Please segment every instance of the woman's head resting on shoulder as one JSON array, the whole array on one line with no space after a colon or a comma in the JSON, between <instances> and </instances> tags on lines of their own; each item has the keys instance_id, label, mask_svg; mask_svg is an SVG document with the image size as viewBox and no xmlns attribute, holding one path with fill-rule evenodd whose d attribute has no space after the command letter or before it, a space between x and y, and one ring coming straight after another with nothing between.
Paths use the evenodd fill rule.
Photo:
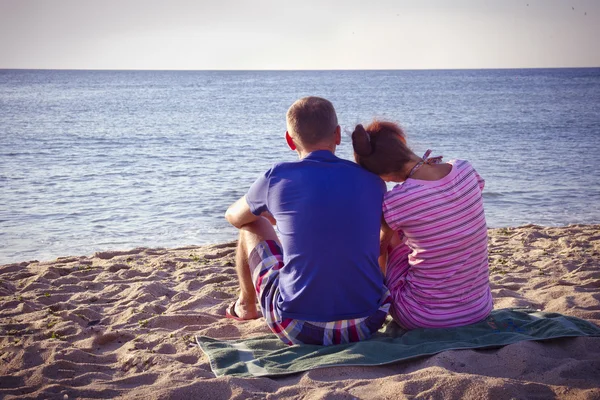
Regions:
<instances>
[{"instance_id":1,"label":"woman's head resting on shoulder","mask_svg":"<svg viewBox=\"0 0 600 400\"><path fill-rule=\"evenodd\" d=\"M400 126L393 122L381 121L376 120L365 127L359 124L352 134L352 138L355 160L358 164L369 171L378 175L383 179L387 181L403 181L406 174L406 170L410 163L420 159L406 146L406 138L404 133Z\"/></svg>"}]
</instances>

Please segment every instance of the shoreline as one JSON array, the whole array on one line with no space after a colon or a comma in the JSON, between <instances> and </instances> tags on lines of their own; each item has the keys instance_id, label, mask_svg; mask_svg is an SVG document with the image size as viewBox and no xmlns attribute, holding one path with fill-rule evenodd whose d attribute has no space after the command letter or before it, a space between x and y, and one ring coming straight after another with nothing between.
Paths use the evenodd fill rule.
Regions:
<instances>
[{"instance_id":1,"label":"shoreline","mask_svg":"<svg viewBox=\"0 0 600 400\"><path fill-rule=\"evenodd\" d=\"M175 249L151 248L98 252L90 256L68 256L49 261L11 263L0 266L0 398L89 398L93 397L200 398L324 398L328 397L391 398L424 394L449 398L520 398L543 394L547 397L570 398L600 398L600 338L557 339L544 342L522 342L496 349L448 351L436 355L384 366L326 368L274 379L214 377L207 359L193 340L194 334L223 339L257 336L270 333L261 319L242 323L223 318L225 310L237 294L237 280L234 265L235 241L219 244L180 247ZM600 225L575 224L562 227L544 227L533 225L489 229L490 280L495 308L528 307L579 317L600 325Z\"/></svg>"},{"instance_id":2,"label":"shoreline","mask_svg":"<svg viewBox=\"0 0 600 400\"><path fill-rule=\"evenodd\" d=\"M92 258L99 254L115 253L116 254L132 252L133 253L147 250L154 251L174 251L182 249L200 248L230 243L237 241L236 237L226 241L198 244L184 244L173 247L157 246L145 246L129 247L125 246L121 248L105 249L87 252L78 255L74 254L62 255L47 258L39 257L33 257L29 259L24 259L17 261L10 261L6 262L0 261L0 267L16 265L26 265L35 263L42 264L47 264L59 261L62 259L79 258L87 257ZM600 226L600 223L573 223L565 225L541 225L530 223L513 226L488 227L488 235L499 230L509 230L529 228L537 228L560 229L593 226Z\"/></svg>"}]
</instances>

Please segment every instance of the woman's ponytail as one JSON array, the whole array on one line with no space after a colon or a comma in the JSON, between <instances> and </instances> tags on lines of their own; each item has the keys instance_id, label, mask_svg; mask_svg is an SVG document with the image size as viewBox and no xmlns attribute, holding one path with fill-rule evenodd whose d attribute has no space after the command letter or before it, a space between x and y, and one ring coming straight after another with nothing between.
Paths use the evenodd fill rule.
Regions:
<instances>
[{"instance_id":1,"label":"woman's ponytail","mask_svg":"<svg viewBox=\"0 0 600 400\"><path fill-rule=\"evenodd\" d=\"M352 134L352 140L353 148L355 153L362 157L366 157L373 153L373 147L371 142L369 133L367 132L361 124L358 124Z\"/></svg>"},{"instance_id":2,"label":"woman's ponytail","mask_svg":"<svg viewBox=\"0 0 600 400\"><path fill-rule=\"evenodd\" d=\"M365 128L361 124L357 125L352 134L352 142L354 150L354 156L356 163L367 170L380 176L385 174L396 173L405 169L406 164L414 158L417 158L407 146L404 132L398 124L392 122L375 120Z\"/></svg>"}]
</instances>

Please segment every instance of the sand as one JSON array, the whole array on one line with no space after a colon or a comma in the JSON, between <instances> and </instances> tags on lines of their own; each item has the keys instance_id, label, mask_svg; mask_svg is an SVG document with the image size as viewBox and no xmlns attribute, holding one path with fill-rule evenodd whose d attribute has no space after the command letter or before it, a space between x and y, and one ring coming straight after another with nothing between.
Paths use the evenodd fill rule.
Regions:
<instances>
[{"instance_id":1,"label":"sand","mask_svg":"<svg viewBox=\"0 0 600 400\"><path fill-rule=\"evenodd\" d=\"M538 342L523 342L492 350L467 350L443 352L437 355L380 367L327 368L275 379L214 377L206 357L194 343L193 335L200 334L218 338L237 338L268 334L262 319L240 323L223 317L226 307L236 296L237 286L234 265L234 242L217 245L171 249L140 249L97 253L91 257L64 257L48 262L33 261L0 266L0 398L142 398L207 399L284 398L307 399L486 398L555 398L600 399L600 338L572 338ZM496 308L527 306L583 318L600 325L600 225L580 225L552 228L529 225L516 228L491 229L489 245L492 289Z\"/></svg>"}]
</instances>

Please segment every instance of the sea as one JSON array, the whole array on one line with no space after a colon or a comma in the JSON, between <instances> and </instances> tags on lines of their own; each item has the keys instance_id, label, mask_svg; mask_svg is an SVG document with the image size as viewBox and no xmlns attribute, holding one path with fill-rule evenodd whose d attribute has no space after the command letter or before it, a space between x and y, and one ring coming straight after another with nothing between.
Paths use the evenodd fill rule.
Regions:
<instances>
[{"instance_id":1,"label":"sea","mask_svg":"<svg viewBox=\"0 0 600 400\"><path fill-rule=\"evenodd\" d=\"M378 119L396 121L406 130L409 145L419 155L428 149L447 159L468 159L486 181L484 200L489 228L535 224L547 226L600 223L600 68L572 69L310 71L122 71L0 70L0 264L34 260L48 260L67 255L90 255L97 251L150 247L174 247L224 242L236 239L236 231L223 218L228 206L243 195L252 182L275 162L297 160L297 155L285 146L285 112L296 99L309 95L324 97L333 102L344 134L336 155L352 160L350 133L355 125Z\"/></svg>"}]
</instances>

